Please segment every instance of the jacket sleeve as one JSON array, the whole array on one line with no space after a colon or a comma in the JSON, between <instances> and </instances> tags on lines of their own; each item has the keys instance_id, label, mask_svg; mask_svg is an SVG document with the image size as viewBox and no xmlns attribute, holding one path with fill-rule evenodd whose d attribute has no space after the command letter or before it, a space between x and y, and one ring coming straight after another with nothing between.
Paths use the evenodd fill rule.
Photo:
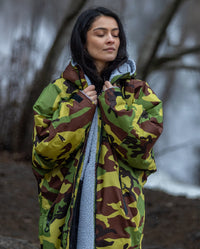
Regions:
<instances>
[{"instance_id":1,"label":"jacket sleeve","mask_svg":"<svg viewBox=\"0 0 200 249\"><path fill-rule=\"evenodd\" d=\"M120 158L130 166L142 170L155 171L156 169L155 162L153 156L153 146L160 135L161 134L163 125L162 103L150 88L146 82L137 80L132 80L126 88L125 96L123 96L120 88L111 88L102 93L102 95L98 98L105 130L112 146L117 152Z\"/></svg>"},{"instance_id":2,"label":"jacket sleeve","mask_svg":"<svg viewBox=\"0 0 200 249\"><path fill-rule=\"evenodd\" d=\"M71 94L67 94L67 90L63 91L57 86L55 84L51 84L45 88L33 107L34 111L34 121L33 144L32 158L33 164L36 168L50 169L59 165L70 157L84 142L89 128L92 121L95 110L95 105L83 94L78 90Z\"/></svg>"}]
</instances>

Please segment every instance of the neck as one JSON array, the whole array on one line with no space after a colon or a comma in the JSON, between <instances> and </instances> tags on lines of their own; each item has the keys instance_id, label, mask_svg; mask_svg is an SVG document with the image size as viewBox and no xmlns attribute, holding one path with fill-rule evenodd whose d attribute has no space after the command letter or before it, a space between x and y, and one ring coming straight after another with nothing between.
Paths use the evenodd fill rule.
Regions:
<instances>
[{"instance_id":1,"label":"neck","mask_svg":"<svg viewBox=\"0 0 200 249\"><path fill-rule=\"evenodd\" d=\"M98 73L100 76L101 73L107 65L107 63L101 63L95 62L95 65Z\"/></svg>"}]
</instances>

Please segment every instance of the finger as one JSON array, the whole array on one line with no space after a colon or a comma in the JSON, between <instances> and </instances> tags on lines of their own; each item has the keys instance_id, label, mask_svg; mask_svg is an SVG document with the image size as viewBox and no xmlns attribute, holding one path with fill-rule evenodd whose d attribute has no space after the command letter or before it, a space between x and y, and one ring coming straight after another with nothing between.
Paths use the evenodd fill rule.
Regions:
<instances>
[{"instance_id":1,"label":"finger","mask_svg":"<svg viewBox=\"0 0 200 249\"><path fill-rule=\"evenodd\" d=\"M91 98L97 98L97 93L96 92L92 92L90 95Z\"/></svg>"},{"instance_id":2,"label":"finger","mask_svg":"<svg viewBox=\"0 0 200 249\"><path fill-rule=\"evenodd\" d=\"M97 104L97 100L94 100L93 102L96 106Z\"/></svg>"},{"instance_id":3,"label":"finger","mask_svg":"<svg viewBox=\"0 0 200 249\"><path fill-rule=\"evenodd\" d=\"M85 88L87 89L94 90L95 89L95 85L89 85L89 86Z\"/></svg>"},{"instance_id":4,"label":"finger","mask_svg":"<svg viewBox=\"0 0 200 249\"><path fill-rule=\"evenodd\" d=\"M87 87L83 90L85 94L86 92L86 94L90 91L94 91L95 90L95 86L93 85L91 85Z\"/></svg>"},{"instance_id":5,"label":"finger","mask_svg":"<svg viewBox=\"0 0 200 249\"><path fill-rule=\"evenodd\" d=\"M95 90L95 86L93 85L91 85L86 88L86 89L90 91L91 91Z\"/></svg>"},{"instance_id":6,"label":"finger","mask_svg":"<svg viewBox=\"0 0 200 249\"><path fill-rule=\"evenodd\" d=\"M85 93L90 97L95 96L93 95L97 95L97 92L95 91L89 91Z\"/></svg>"},{"instance_id":7,"label":"finger","mask_svg":"<svg viewBox=\"0 0 200 249\"><path fill-rule=\"evenodd\" d=\"M103 90L104 92L107 88L104 84L103 86Z\"/></svg>"},{"instance_id":8,"label":"finger","mask_svg":"<svg viewBox=\"0 0 200 249\"><path fill-rule=\"evenodd\" d=\"M94 97L90 99L94 102L98 101L97 100L97 98L94 98Z\"/></svg>"},{"instance_id":9,"label":"finger","mask_svg":"<svg viewBox=\"0 0 200 249\"><path fill-rule=\"evenodd\" d=\"M97 95L92 95L94 96L90 96L90 98L93 103L97 104Z\"/></svg>"},{"instance_id":10,"label":"finger","mask_svg":"<svg viewBox=\"0 0 200 249\"><path fill-rule=\"evenodd\" d=\"M84 91L86 95L90 97L92 95L92 91Z\"/></svg>"},{"instance_id":11,"label":"finger","mask_svg":"<svg viewBox=\"0 0 200 249\"><path fill-rule=\"evenodd\" d=\"M112 85L109 81L105 81L105 83L104 83L107 88L113 87L112 86Z\"/></svg>"}]
</instances>

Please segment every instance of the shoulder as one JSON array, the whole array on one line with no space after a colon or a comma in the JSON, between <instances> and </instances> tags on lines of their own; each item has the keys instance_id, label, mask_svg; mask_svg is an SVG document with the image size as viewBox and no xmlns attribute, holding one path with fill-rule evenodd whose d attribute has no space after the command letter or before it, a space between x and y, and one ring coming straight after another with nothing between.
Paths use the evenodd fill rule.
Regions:
<instances>
[{"instance_id":1,"label":"shoulder","mask_svg":"<svg viewBox=\"0 0 200 249\"><path fill-rule=\"evenodd\" d=\"M138 87L145 86L149 86L147 82L140 79L131 78L128 82L128 84L129 84L135 87L135 88Z\"/></svg>"},{"instance_id":2,"label":"shoulder","mask_svg":"<svg viewBox=\"0 0 200 249\"><path fill-rule=\"evenodd\" d=\"M48 84L42 91L39 97L36 102L43 100L48 100L49 98L52 99L55 97L61 92L62 88L62 87L64 80L63 78L59 78L55 80Z\"/></svg>"},{"instance_id":3,"label":"shoulder","mask_svg":"<svg viewBox=\"0 0 200 249\"><path fill-rule=\"evenodd\" d=\"M73 83L61 77L57 79L56 79L50 83L45 87L35 103L33 107L34 110L40 113L47 113L51 115L58 107L58 106L61 100L67 100L71 97L72 91L73 93L76 89Z\"/></svg>"},{"instance_id":4,"label":"shoulder","mask_svg":"<svg viewBox=\"0 0 200 249\"><path fill-rule=\"evenodd\" d=\"M61 91L63 91L67 94L71 94L73 92L77 90L77 87L75 83L71 82L71 81L66 79L62 77L61 77L57 79L52 82L51 85L54 85L54 87Z\"/></svg>"},{"instance_id":5,"label":"shoulder","mask_svg":"<svg viewBox=\"0 0 200 249\"><path fill-rule=\"evenodd\" d=\"M124 85L125 87L125 91L127 91L131 93L135 93L141 90L142 89L148 89L149 87L148 83L145 81L139 79L131 78L132 79L127 79Z\"/></svg>"},{"instance_id":6,"label":"shoulder","mask_svg":"<svg viewBox=\"0 0 200 249\"><path fill-rule=\"evenodd\" d=\"M59 94L61 98L69 98L70 96L73 92L78 90L76 85L70 81L65 79L66 78L61 77L56 79L47 85L43 90L38 99L45 99L51 97L52 100L55 96L56 99Z\"/></svg>"},{"instance_id":7,"label":"shoulder","mask_svg":"<svg viewBox=\"0 0 200 249\"><path fill-rule=\"evenodd\" d=\"M132 96L135 100L140 100L154 102L161 102L161 101L157 96L153 90L151 88L147 82L139 79L129 79L131 80L127 80L125 84L125 91L126 95Z\"/></svg>"}]
</instances>

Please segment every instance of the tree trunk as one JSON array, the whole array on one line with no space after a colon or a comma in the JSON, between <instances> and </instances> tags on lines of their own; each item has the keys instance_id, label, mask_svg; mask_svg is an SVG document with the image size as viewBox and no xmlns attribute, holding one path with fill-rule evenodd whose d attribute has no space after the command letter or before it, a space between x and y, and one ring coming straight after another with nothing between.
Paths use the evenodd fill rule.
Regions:
<instances>
[{"instance_id":1,"label":"tree trunk","mask_svg":"<svg viewBox=\"0 0 200 249\"><path fill-rule=\"evenodd\" d=\"M42 90L45 86L51 79L53 72L55 72L55 68L58 60L64 47L66 46L65 42L65 38L68 31L71 23L73 19L77 16L79 12L88 1L80 0L74 1L72 0L71 5L68 12L65 17L58 31L52 46L49 51L47 55L44 63L42 69L37 72L34 79L32 84L27 94L25 101L24 101L22 113L19 121L16 139L15 142L17 150L21 152L23 151L27 153L30 153L32 143L31 139L32 125L33 121L32 116L33 110L32 112L32 107ZM25 143L26 140L26 145Z\"/></svg>"},{"instance_id":2,"label":"tree trunk","mask_svg":"<svg viewBox=\"0 0 200 249\"><path fill-rule=\"evenodd\" d=\"M156 56L156 54L166 34L166 30L179 8L185 0L176 0L172 2L166 10L160 17L150 31L150 35L145 39L145 42L140 52L140 56L137 63L137 73L139 76L140 79L141 77L144 81L145 80L151 69L152 63Z\"/></svg>"}]
</instances>

